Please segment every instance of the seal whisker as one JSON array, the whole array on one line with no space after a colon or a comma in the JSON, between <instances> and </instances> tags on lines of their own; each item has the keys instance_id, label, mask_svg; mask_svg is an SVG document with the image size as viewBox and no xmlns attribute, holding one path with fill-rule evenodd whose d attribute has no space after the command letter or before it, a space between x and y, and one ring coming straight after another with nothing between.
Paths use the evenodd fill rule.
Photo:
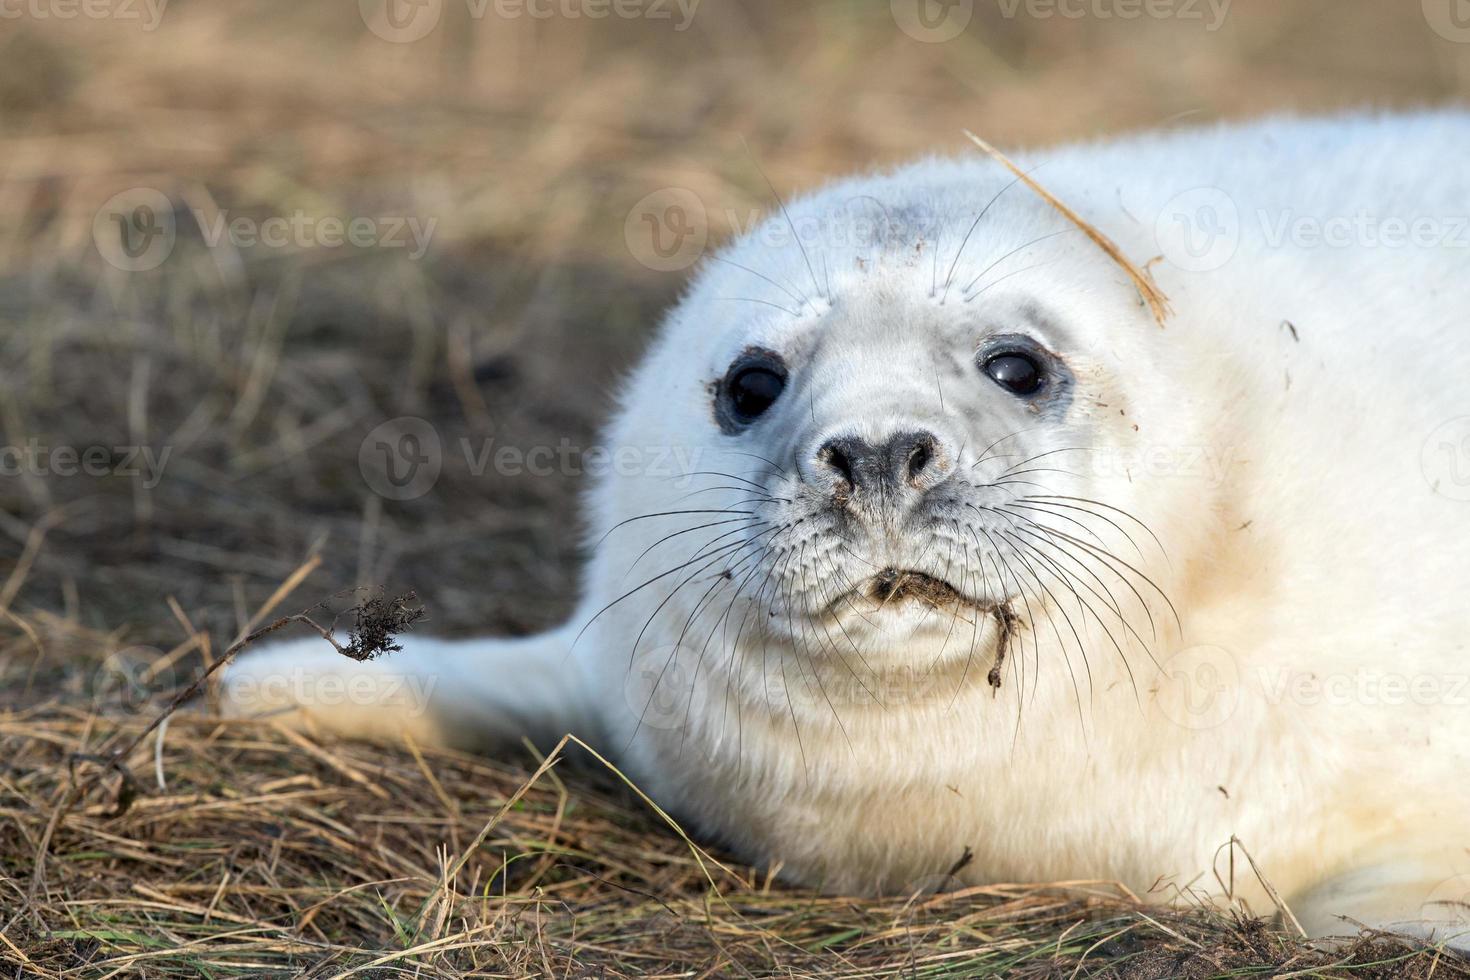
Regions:
<instances>
[{"instance_id":1,"label":"seal whisker","mask_svg":"<svg viewBox=\"0 0 1470 980\"><path fill-rule=\"evenodd\" d=\"M1115 529L1131 544L1141 560L1144 556L1141 549L1135 539L1120 525L1106 516L1085 508L1073 505L1052 503L1029 496L1024 496L1008 505L1013 508L1022 508L1048 514L1055 517L1064 517L1052 508L1060 508L1083 513L1103 521Z\"/></svg>"},{"instance_id":2,"label":"seal whisker","mask_svg":"<svg viewBox=\"0 0 1470 980\"><path fill-rule=\"evenodd\" d=\"M712 492L727 492L742 493L748 495L735 502L731 506L741 506L762 503L782 502L789 503L789 498L777 497L766 494L752 494L748 487L725 485L707 487L692 491L677 498L675 502L683 502L697 495Z\"/></svg>"},{"instance_id":3,"label":"seal whisker","mask_svg":"<svg viewBox=\"0 0 1470 980\"><path fill-rule=\"evenodd\" d=\"M727 264L751 274L777 288L802 306L810 305L808 298L768 276L754 269L719 255L715 255L710 257L715 261Z\"/></svg>"},{"instance_id":4,"label":"seal whisker","mask_svg":"<svg viewBox=\"0 0 1470 980\"><path fill-rule=\"evenodd\" d=\"M1034 426L1028 428L1014 431L996 440L987 447L970 467L971 470L991 458L1011 458L1004 455L992 457L991 451L1006 441L1031 432L1037 431L1040 427Z\"/></svg>"},{"instance_id":5,"label":"seal whisker","mask_svg":"<svg viewBox=\"0 0 1470 980\"><path fill-rule=\"evenodd\" d=\"M744 456L758 460L766 463L772 467L780 474L784 476L787 475L787 471L780 464L766 456L759 454L741 450L723 449L719 451L729 454Z\"/></svg>"},{"instance_id":6,"label":"seal whisker","mask_svg":"<svg viewBox=\"0 0 1470 980\"><path fill-rule=\"evenodd\" d=\"M972 235L981 221L1003 194L1021 181L1019 177L1015 177L995 194L980 211L970 225L963 238L951 264L944 282L944 293L940 300L941 304L945 301L959 261ZM935 261L937 266L938 249L936 242L935 255Z\"/></svg>"},{"instance_id":7,"label":"seal whisker","mask_svg":"<svg viewBox=\"0 0 1470 980\"><path fill-rule=\"evenodd\" d=\"M748 297L726 296L719 296L712 299L724 302L743 302L767 306L781 311L793 317L800 317L802 313L798 310L793 310L776 302Z\"/></svg>"},{"instance_id":8,"label":"seal whisker","mask_svg":"<svg viewBox=\"0 0 1470 980\"><path fill-rule=\"evenodd\" d=\"M978 639L981 616L977 613L971 620L972 634L964 665L961 674L946 710L953 711L956 702L965 685L966 680L974 659L976 643ZM966 559L964 580L968 582L969 570L969 549L965 547ZM1002 637L997 648L997 657L1004 657ZM997 684L992 684L992 691L996 690Z\"/></svg>"},{"instance_id":9,"label":"seal whisker","mask_svg":"<svg viewBox=\"0 0 1470 980\"><path fill-rule=\"evenodd\" d=\"M1148 619L1155 643L1158 638L1157 631L1149 604L1129 579L1101 557L1092 553L1092 547L1054 527L1041 525L1019 515L1011 516L1026 520L1034 526L1044 529L1048 537L1056 536L1088 549L1082 557L1090 558L1116 577L1134 594ZM1105 549L1096 549L1105 554L1111 556ZM1081 560L1075 555L1071 555L1076 560ZM1058 546L1053 542L1053 546Z\"/></svg>"},{"instance_id":10,"label":"seal whisker","mask_svg":"<svg viewBox=\"0 0 1470 980\"><path fill-rule=\"evenodd\" d=\"M1089 503L1121 515L1138 525L1149 534L1162 554L1167 558L1167 551L1158 537L1149 526L1137 517L1127 511L1112 505L1090 498L1075 496L1049 494L1045 495L1035 495L1024 499L1037 500L1066 500L1081 503Z\"/></svg>"},{"instance_id":11,"label":"seal whisker","mask_svg":"<svg viewBox=\"0 0 1470 980\"><path fill-rule=\"evenodd\" d=\"M823 296L820 284L817 281L809 256L794 222L791 217L784 201L779 194L770 179L751 152L751 159L767 185L780 210L797 245L813 284L814 289L819 296ZM747 144L747 152L750 149Z\"/></svg>"},{"instance_id":12,"label":"seal whisker","mask_svg":"<svg viewBox=\"0 0 1470 980\"><path fill-rule=\"evenodd\" d=\"M962 297L965 303L969 303L1001 283L1016 276L1050 265L1053 262L1049 261L1030 265L1003 275L980 289L966 294Z\"/></svg>"},{"instance_id":13,"label":"seal whisker","mask_svg":"<svg viewBox=\"0 0 1470 980\"><path fill-rule=\"evenodd\" d=\"M1106 564L1114 562L1122 566L1142 580L1166 603L1175 621L1176 627L1182 634L1182 621L1169 596L1146 574L1107 549L1097 547L1054 528L1052 533L1097 556L1098 560ZM1113 570L1120 580L1132 587L1127 577ZM1149 604L1139 595L1146 611ZM1154 619L1149 615L1151 627Z\"/></svg>"},{"instance_id":14,"label":"seal whisker","mask_svg":"<svg viewBox=\"0 0 1470 980\"><path fill-rule=\"evenodd\" d=\"M798 668L805 672L801 655L803 651L817 688L829 708L849 750L849 754L856 758L856 752L846 727L836 707L832 701L821 679L819 668L812 653L812 649L805 640L810 633L810 623L805 617L801 621L802 629L797 659ZM794 609L794 601L790 598L788 589L788 606ZM804 568L804 557L798 559L798 565ZM803 542L801 549L803 556L807 542Z\"/></svg>"},{"instance_id":15,"label":"seal whisker","mask_svg":"<svg viewBox=\"0 0 1470 980\"><path fill-rule=\"evenodd\" d=\"M695 557L674 567L656 575L618 597L605 605L589 618L576 635L571 645L574 649L576 644L591 626L606 612L643 589L707 557L702 550ZM740 542L731 542L723 547L733 547Z\"/></svg>"},{"instance_id":16,"label":"seal whisker","mask_svg":"<svg viewBox=\"0 0 1470 980\"><path fill-rule=\"evenodd\" d=\"M1005 590L1005 574L1010 575L1014 588L1014 594L1020 597L1026 612L1026 618L1033 643L1033 665L1035 672L1032 691L1034 699L1039 679L1040 663L1040 647L1038 635L1038 622L1030 602L1029 590L1024 587L999 546L984 527L968 524L971 535L979 549L983 550L977 532L985 537L990 544L990 555L1003 591ZM1021 653L1024 658L1024 645Z\"/></svg>"},{"instance_id":17,"label":"seal whisker","mask_svg":"<svg viewBox=\"0 0 1470 980\"><path fill-rule=\"evenodd\" d=\"M665 535L643 550L628 567L623 576L624 582L637 565L647 554L660 545L675 538L704 529L736 523L748 526L757 526L768 523L758 518L734 518L702 524Z\"/></svg>"},{"instance_id":18,"label":"seal whisker","mask_svg":"<svg viewBox=\"0 0 1470 980\"><path fill-rule=\"evenodd\" d=\"M736 474L709 470L701 470L682 475L687 477L704 476L720 477L734 480L747 484L752 487L763 492L769 492L770 488L767 484L754 481Z\"/></svg>"},{"instance_id":19,"label":"seal whisker","mask_svg":"<svg viewBox=\"0 0 1470 980\"><path fill-rule=\"evenodd\" d=\"M1091 451L1089 447L1064 447L1066 448L1055 449L1037 454L1029 457L1002 472L1000 476L1006 476L1015 469L1046 457L1068 452L1084 452Z\"/></svg>"},{"instance_id":20,"label":"seal whisker","mask_svg":"<svg viewBox=\"0 0 1470 980\"><path fill-rule=\"evenodd\" d=\"M674 510L651 513L631 517L617 523L601 536L594 546L599 546L615 531L629 524L639 521L672 516L700 515L709 514L731 514L758 515L753 511L744 511L731 508L715 508L717 509L679 510Z\"/></svg>"},{"instance_id":21,"label":"seal whisker","mask_svg":"<svg viewBox=\"0 0 1470 980\"><path fill-rule=\"evenodd\" d=\"M1079 614L1085 621L1085 616L1090 613L1116 650L1125 668L1136 699L1141 704L1136 678L1125 651L1097 610L1075 587L1079 584L1096 594L1087 584L1077 579L1034 546L1001 532L1009 540L1043 564L1054 579L1066 585L1078 602ZM1120 619L1126 626L1126 620L1118 613ZM1096 597L1103 602L1101 596Z\"/></svg>"},{"instance_id":22,"label":"seal whisker","mask_svg":"<svg viewBox=\"0 0 1470 980\"><path fill-rule=\"evenodd\" d=\"M746 539L728 543L698 557L708 557L709 560L703 563L685 578L666 596L660 601L646 620L636 637L630 651L629 662L631 667L642 639L651 623L685 586L694 581L706 570L718 563L722 559L727 561L735 555L754 545L757 541Z\"/></svg>"},{"instance_id":23,"label":"seal whisker","mask_svg":"<svg viewBox=\"0 0 1470 980\"><path fill-rule=\"evenodd\" d=\"M1042 508L1033 507L1012 499L1008 504L999 505L1001 509L1016 516L1022 516L1016 513L1017 510L1032 510L1039 514L1043 514L1049 517L1064 520L1074 525L1089 536L1099 544L1105 546L1106 542L1099 536L1095 530L1075 518L1053 512Z\"/></svg>"},{"instance_id":24,"label":"seal whisker","mask_svg":"<svg viewBox=\"0 0 1470 980\"><path fill-rule=\"evenodd\" d=\"M1069 228L1039 236L1003 254L988 265L962 289L962 295L969 293L982 278L1002 262L1027 249L1044 241L1063 235L1077 233L1076 229Z\"/></svg>"},{"instance_id":25,"label":"seal whisker","mask_svg":"<svg viewBox=\"0 0 1470 980\"><path fill-rule=\"evenodd\" d=\"M1013 547L1012 554L1033 579L1049 602L1043 604L1043 612L1054 606L1061 615L1076 643L1078 652L1083 661L1089 685L1089 694L1088 705L1092 707L1095 692L1090 665L1081 636L1066 609L1032 567L1022 551ZM1059 644L1075 693L1079 722L1086 738L1086 725L1077 678L1064 640Z\"/></svg>"}]
</instances>

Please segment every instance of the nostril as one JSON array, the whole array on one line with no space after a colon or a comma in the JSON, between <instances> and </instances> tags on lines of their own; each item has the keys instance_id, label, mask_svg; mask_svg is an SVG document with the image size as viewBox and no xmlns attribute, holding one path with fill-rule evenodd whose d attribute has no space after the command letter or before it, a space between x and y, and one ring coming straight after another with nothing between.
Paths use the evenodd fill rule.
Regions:
<instances>
[{"instance_id":1,"label":"nostril","mask_svg":"<svg viewBox=\"0 0 1470 980\"><path fill-rule=\"evenodd\" d=\"M906 478L911 482L917 482L934 458L936 449L935 439L930 435L921 434L914 441L906 462Z\"/></svg>"},{"instance_id":2,"label":"nostril","mask_svg":"<svg viewBox=\"0 0 1470 980\"><path fill-rule=\"evenodd\" d=\"M851 458L839 440L832 440L825 444L819 454L819 458L842 479L848 488L855 487L855 482Z\"/></svg>"}]
</instances>

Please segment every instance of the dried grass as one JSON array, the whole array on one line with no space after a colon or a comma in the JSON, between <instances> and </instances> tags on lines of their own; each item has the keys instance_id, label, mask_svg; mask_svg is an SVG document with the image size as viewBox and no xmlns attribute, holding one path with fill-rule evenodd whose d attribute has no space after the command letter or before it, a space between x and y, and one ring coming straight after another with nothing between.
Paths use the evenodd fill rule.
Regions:
<instances>
[{"instance_id":1,"label":"dried grass","mask_svg":"<svg viewBox=\"0 0 1470 980\"><path fill-rule=\"evenodd\" d=\"M220 720L202 709L179 714L140 742L163 699L132 707L77 697L80 662L46 680L57 695L0 714L0 961L26 976L206 976L631 977L778 976L801 977L1199 977L1269 975L1470 978L1470 965L1386 936L1368 936L1340 949L1315 949L1257 923L1207 911L1139 906L1126 892L1101 882L975 888L882 901L823 896L782 886L726 858L709 856L581 746L565 743L516 765L404 743L376 746L290 732L267 723ZM148 773L158 752L167 789L147 788L124 805L123 778L107 761L128 745L127 770ZM49 633L72 628L46 620L46 647L102 648L103 638Z\"/></svg>"}]
</instances>

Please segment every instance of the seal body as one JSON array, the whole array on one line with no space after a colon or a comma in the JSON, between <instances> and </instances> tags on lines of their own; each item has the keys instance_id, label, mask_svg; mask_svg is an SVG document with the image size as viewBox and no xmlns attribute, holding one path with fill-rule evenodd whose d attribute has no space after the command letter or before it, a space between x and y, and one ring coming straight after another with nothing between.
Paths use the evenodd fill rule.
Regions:
<instances>
[{"instance_id":1,"label":"seal body","mask_svg":"<svg viewBox=\"0 0 1470 980\"><path fill-rule=\"evenodd\" d=\"M564 629L527 641L422 642L376 665L341 662L319 639L246 657L227 680L238 711L289 702L346 732L386 732L407 724L437 739L576 731L603 746L644 789L701 831L796 881L839 892L906 892L956 882L1111 879L1159 899L1204 895L1298 918L1313 933L1353 932L1352 921L1445 935L1464 923L1470 884L1470 395L1470 170L1470 116L1448 113L1264 122L1149 135L1019 157L1019 164L1146 271L1168 297L1172 313L1160 324L1129 275L1079 226L985 156L933 161L837 184L790 204L704 266L627 386L606 441L647 463L606 477L588 494L591 550L580 609ZM424 682L399 709L314 703L309 684L262 694L270 678L305 672Z\"/></svg>"}]
</instances>

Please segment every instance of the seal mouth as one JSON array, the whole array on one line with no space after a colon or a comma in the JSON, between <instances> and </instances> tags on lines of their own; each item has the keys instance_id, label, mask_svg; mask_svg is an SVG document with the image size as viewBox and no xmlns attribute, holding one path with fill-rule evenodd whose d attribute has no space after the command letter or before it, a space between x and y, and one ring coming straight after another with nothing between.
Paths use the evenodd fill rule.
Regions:
<instances>
[{"instance_id":1,"label":"seal mouth","mask_svg":"<svg viewBox=\"0 0 1470 980\"><path fill-rule=\"evenodd\" d=\"M976 601L970 598L948 582L917 570L886 568L870 579L861 589L867 597L881 604L895 603L903 600L910 599L934 606L943 606L955 603L978 605Z\"/></svg>"},{"instance_id":2,"label":"seal mouth","mask_svg":"<svg viewBox=\"0 0 1470 980\"><path fill-rule=\"evenodd\" d=\"M952 583L927 572L909 568L887 567L856 584L811 614L814 619L837 617L849 610L856 611L860 616L876 614L885 610L897 612L913 604L939 610L971 610L979 614L992 614L1006 601L980 597L964 592Z\"/></svg>"},{"instance_id":3,"label":"seal mouth","mask_svg":"<svg viewBox=\"0 0 1470 980\"><path fill-rule=\"evenodd\" d=\"M959 607L988 612L996 608L996 602L967 594L949 582L923 571L888 567L872 576L829 604L824 612L835 615L843 604L849 604L855 599L866 600L874 606L873 612L886 607L896 609L904 603L910 601L938 609Z\"/></svg>"}]
</instances>

